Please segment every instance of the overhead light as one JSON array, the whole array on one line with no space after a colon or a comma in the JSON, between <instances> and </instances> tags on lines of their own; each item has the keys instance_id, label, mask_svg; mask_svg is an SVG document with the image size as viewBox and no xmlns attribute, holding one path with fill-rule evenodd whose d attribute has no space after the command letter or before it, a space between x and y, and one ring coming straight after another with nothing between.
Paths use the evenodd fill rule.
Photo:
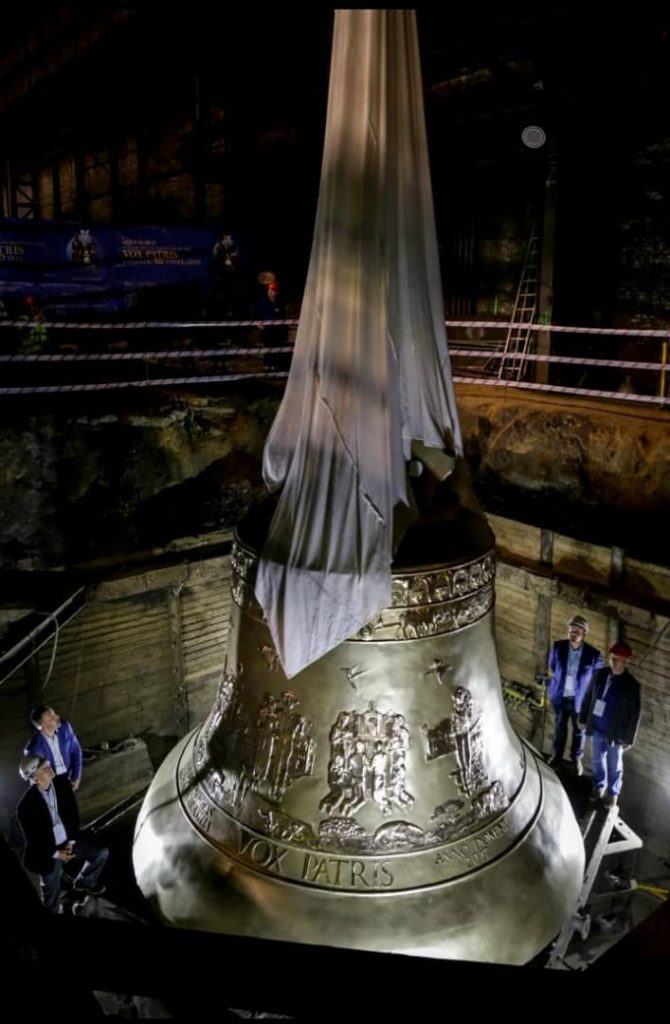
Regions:
<instances>
[{"instance_id":1,"label":"overhead light","mask_svg":"<svg viewBox=\"0 0 670 1024\"><path fill-rule=\"evenodd\" d=\"M546 143L546 133L540 126L534 125L530 125L525 127L521 133L522 142L529 148L534 149L540 148Z\"/></svg>"}]
</instances>

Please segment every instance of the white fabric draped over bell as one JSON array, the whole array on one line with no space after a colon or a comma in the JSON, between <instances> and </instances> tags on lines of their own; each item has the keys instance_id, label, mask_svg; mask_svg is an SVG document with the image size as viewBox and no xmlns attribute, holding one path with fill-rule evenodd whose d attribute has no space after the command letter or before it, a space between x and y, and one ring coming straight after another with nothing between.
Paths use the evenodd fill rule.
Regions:
<instances>
[{"instance_id":1,"label":"white fabric draped over bell","mask_svg":"<svg viewBox=\"0 0 670 1024\"><path fill-rule=\"evenodd\" d=\"M259 565L255 593L265 613L284 672L289 678L354 633L389 604L394 507L409 504L406 464L413 439L435 448L462 449L447 348L423 107L422 86L414 11L391 10L336 11L323 162L312 252L287 390L264 449L264 476L270 490L281 490Z\"/></svg>"}]
</instances>

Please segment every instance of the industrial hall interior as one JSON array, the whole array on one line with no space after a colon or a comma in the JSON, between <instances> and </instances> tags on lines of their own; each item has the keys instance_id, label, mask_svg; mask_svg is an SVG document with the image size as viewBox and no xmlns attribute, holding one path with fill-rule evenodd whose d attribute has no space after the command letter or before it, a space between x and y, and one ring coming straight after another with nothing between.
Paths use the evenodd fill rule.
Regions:
<instances>
[{"instance_id":1,"label":"industrial hall interior","mask_svg":"<svg viewBox=\"0 0 670 1024\"><path fill-rule=\"evenodd\" d=\"M505 998L571 996L617 1009L625 976L651 985L670 960L670 16L645 5L617 13L519 1L497 8L344 9L24 4L4 13L0 57L0 844L4 883L2 949L5 1003L51 989L73 1018L326 1019L355 1005L370 1020L443 1011L450 989L493 1011Z\"/></svg>"}]
</instances>

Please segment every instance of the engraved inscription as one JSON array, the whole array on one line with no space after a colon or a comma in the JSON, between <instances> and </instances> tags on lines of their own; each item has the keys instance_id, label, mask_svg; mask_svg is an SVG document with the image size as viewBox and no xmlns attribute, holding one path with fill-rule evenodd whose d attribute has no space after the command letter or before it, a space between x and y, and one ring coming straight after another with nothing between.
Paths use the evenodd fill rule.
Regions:
<instances>
[{"instance_id":1,"label":"engraved inscription","mask_svg":"<svg viewBox=\"0 0 670 1024\"><path fill-rule=\"evenodd\" d=\"M482 863L488 859L488 848L490 844L504 836L508 829L508 824L505 819L501 819L482 834L463 841L454 847L441 850L436 854L435 865L450 864L462 862L469 866L474 866Z\"/></svg>"},{"instance_id":2,"label":"engraved inscription","mask_svg":"<svg viewBox=\"0 0 670 1024\"><path fill-rule=\"evenodd\" d=\"M404 716L390 712L381 713L372 700L365 712L341 711L330 731L330 759L328 769L329 792L320 802L320 809L327 814L337 811L345 817L353 814L368 801L372 801L384 815L391 813L394 806L409 807L414 803L414 797L405 789L406 769L406 755L411 743Z\"/></svg>"},{"instance_id":3,"label":"engraved inscription","mask_svg":"<svg viewBox=\"0 0 670 1024\"><path fill-rule=\"evenodd\" d=\"M212 806L202 792L197 786L192 786L186 790L183 794L184 803L188 812L197 825L206 832L210 827L213 810Z\"/></svg>"},{"instance_id":4,"label":"engraved inscription","mask_svg":"<svg viewBox=\"0 0 670 1024\"><path fill-rule=\"evenodd\" d=\"M183 795L196 784L196 774L193 764L187 759L183 759L179 767L178 778L178 787L181 794Z\"/></svg>"},{"instance_id":5,"label":"engraved inscription","mask_svg":"<svg viewBox=\"0 0 670 1024\"><path fill-rule=\"evenodd\" d=\"M389 887L393 884L394 878L388 862L374 862L351 859L330 858L311 853L305 853L302 868L302 880L336 888L345 887L353 889L377 889Z\"/></svg>"},{"instance_id":6,"label":"engraved inscription","mask_svg":"<svg viewBox=\"0 0 670 1024\"><path fill-rule=\"evenodd\" d=\"M289 853L289 849L283 849L276 844L266 839L260 839L240 831L239 840L239 853L254 865L272 871L276 874L282 875L282 860Z\"/></svg>"},{"instance_id":7,"label":"engraved inscription","mask_svg":"<svg viewBox=\"0 0 670 1024\"><path fill-rule=\"evenodd\" d=\"M194 735L179 763L177 783L184 812L220 851L265 874L311 886L359 893L388 891L435 884L477 869L506 850L541 797L541 782L536 775L524 773L524 782L514 796L516 818L501 814L509 805L500 782L489 780L484 769L484 783L469 795L462 780L473 772L467 753L467 737L477 748L477 711L466 695L453 693L453 714L426 733L426 754L430 760L443 758L460 794L435 808L428 826L402 819L384 818L376 829L365 827L341 808L317 823L292 817L265 797L250 799L245 806L245 826L235 809L234 798L239 786L239 767L194 763L195 751L205 729ZM238 729L231 748L241 753L247 788L259 752L257 720L277 715L277 705L283 704L285 715L300 717L296 697L288 690L272 702L266 694L253 718L227 684L222 732L228 737ZM404 758L410 743L402 716L397 716L392 729L393 713L369 704L366 710L341 712L334 724L339 730L331 740L342 757L356 750L356 743L364 743L364 754L395 733L398 748ZM380 806L374 800L373 766L369 763L362 789L367 807ZM387 766L390 755L390 741L386 746Z\"/></svg>"}]
</instances>

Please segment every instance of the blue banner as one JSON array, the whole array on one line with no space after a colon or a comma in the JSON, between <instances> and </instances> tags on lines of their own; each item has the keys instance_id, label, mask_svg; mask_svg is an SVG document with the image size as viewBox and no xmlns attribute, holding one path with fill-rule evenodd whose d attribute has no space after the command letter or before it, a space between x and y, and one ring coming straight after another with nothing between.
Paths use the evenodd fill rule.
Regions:
<instances>
[{"instance_id":1,"label":"blue banner","mask_svg":"<svg viewBox=\"0 0 670 1024\"><path fill-rule=\"evenodd\" d=\"M30 294L48 316L61 318L71 314L96 311L110 313L122 312L146 305L147 295L158 300L176 288L195 294L205 292L210 282L216 255L217 234L213 228L143 226L124 228L92 227L43 221L23 221L0 219L0 298L22 301Z\"/></svg>"}]
</instances>

